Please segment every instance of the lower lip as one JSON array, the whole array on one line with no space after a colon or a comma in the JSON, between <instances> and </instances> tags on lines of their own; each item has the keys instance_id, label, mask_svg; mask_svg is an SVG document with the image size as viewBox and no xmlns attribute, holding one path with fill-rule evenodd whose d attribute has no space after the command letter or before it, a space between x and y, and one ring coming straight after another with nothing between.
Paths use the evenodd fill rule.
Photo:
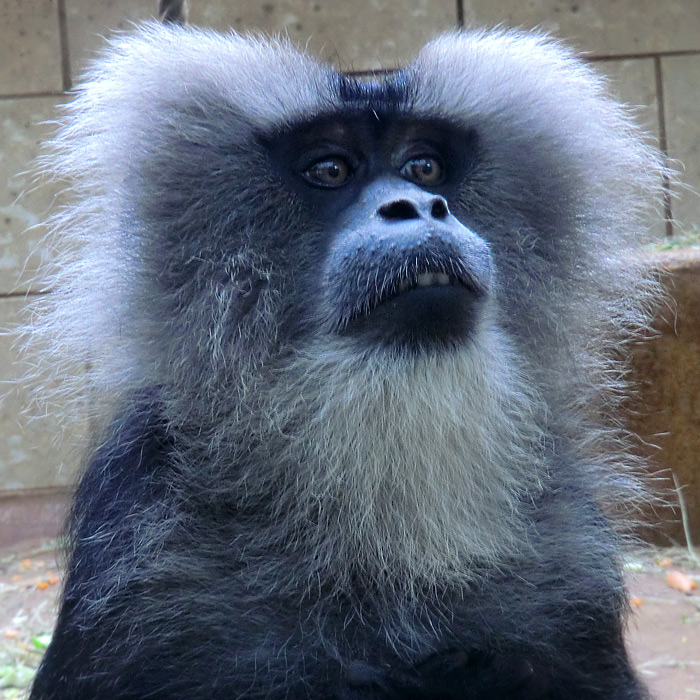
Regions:
<instances>
[{"instance_id":1,"label":"lower lip","mask_svg":"<svg viewBox=\"0 0 700 700\"><path fill-rule=\"evenodd\" d=\"M468 338L474 328L479 310L483 304L483 296L460 284L415 287L391 296L364 314L360 314L349 323L343 334L361 335L374 343L422 347L438 344L454 345Z\"/></svg>"}]
</instances>

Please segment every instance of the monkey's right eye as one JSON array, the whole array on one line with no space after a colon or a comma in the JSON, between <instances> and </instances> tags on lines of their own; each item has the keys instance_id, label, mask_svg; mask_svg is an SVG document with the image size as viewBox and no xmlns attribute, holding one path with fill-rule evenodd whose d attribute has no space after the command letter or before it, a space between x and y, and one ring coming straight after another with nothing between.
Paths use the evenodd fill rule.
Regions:
<instances>
[{"instance_id":1,"label":"monkey's right eye","mask_svg":"<svg viewBox=\"0 0 700 700\"><path fill-rule=\"evenodd\" d=\"M312 184L320 187L331 188L335 188L343 186L350 178L352 174L352 169L346 160L340 157L330 157L317 161L303 171L303 175L306 180Z\"/></svg>"}]
</instances>

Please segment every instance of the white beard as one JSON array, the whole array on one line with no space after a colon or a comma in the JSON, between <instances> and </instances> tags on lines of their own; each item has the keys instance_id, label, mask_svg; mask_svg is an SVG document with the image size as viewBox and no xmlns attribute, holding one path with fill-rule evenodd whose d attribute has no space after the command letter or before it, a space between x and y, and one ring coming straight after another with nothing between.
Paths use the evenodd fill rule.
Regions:
<instances>
[{"instance_id":1,"label":"white beard","mask_svg":"<svg viewBox=\"0 0 700 700\"><path fill-rule=\"evenodd\" d=\"M262 440L278 447L282 438L285 474L267 474L267 488L277 487L279 533L308 552L309 578L330 581L341 590L350 584L349 577L359 573L363 580L402 590L409 596L427 587L469 584L477 567L492 567L527 548L522 506L540 494L546 474L540 428L544 412L542 402L522 388L511 349L497 331L485 328L462 350L399 357L387 350L373 350L360 355L348 351L347 344L313 346L309 352L298 354L278 379L267 408L271 434Z\"/></svg>"}]
</instances>

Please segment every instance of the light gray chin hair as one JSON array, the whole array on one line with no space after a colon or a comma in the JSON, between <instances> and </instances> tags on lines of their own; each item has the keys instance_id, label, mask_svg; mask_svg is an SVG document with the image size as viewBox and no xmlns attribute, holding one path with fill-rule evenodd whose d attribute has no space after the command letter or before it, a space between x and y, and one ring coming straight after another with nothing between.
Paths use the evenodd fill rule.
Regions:
<instances>
[{"instance_id":1,"label":"light gray chin hair","mask_svg":"<svg viewBox=\"0 0 700 700\"><path fill-rule=\"evenodd\" d=\"M314 346L309 352L297 355L284 374L295 379L287 383L288 392L269 409L273 429L286 440L284 463L302 466L280 495L280 525L289 527L308 555L310 574L342 587L355 575L410 592L430 586L468 585L482 566L492 567L527 547L523 510L541 491L546 472L539 426L543 404L523 389L510 348L496 331L485 329L462 350L401 356L384 349L353 355L346 346Z\"/></svg>"}]
</instances>

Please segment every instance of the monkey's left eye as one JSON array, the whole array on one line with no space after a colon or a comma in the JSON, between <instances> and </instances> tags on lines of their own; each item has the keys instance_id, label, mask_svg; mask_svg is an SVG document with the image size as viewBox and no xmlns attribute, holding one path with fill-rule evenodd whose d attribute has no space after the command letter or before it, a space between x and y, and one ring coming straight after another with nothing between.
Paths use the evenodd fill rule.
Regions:
<instances>
[{"instance_id":1,"label":"monkey's left eye","mask_svg":"<svg viewBox=\"0 0 700 700\"><path fill-rule=\"evenodd\" d=\"M342 187L350 178L352 174L352 170L347 161L339 157L331 157L317 161L303 171L304 178L312 184L323 187L330 188Z\"/></svg>"},{"instance_id":2,"label":"monkey's left eye","mask_svg":"<svg viewBox=\"0 0 700 700\"><path fill-rule=\"evenodd\" d=\"M418 184L433 185L439 184L443 180L444 172L442 164L435 157L429 156L422 156L410 159L400 167L400 173L403 177L412 181Z\"/></svg>"}]
</instances>

